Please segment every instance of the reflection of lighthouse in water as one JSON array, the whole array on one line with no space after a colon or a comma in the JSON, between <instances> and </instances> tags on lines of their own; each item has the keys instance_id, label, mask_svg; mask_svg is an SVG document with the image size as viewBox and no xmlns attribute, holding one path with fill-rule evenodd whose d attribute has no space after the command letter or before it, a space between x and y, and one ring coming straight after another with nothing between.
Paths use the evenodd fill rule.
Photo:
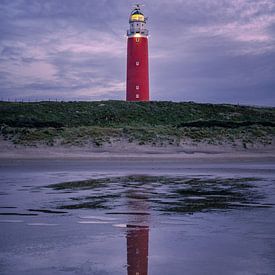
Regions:
<instances>
[{"instance_id":1,"label":"reflection of lighthouse in water","mask_svg":"<svg viewBox=\"0 0 275 275\"><path fill-rule=\"evenodd\" d=\"M130 197L128 202L130 210L135 212L132 213L137 215L131 215L134 219L131 223L127 224L127 267L128 275L148 275L148 263L149 241L149 233L148 218L146 200L140 199L132 199L131 197L135 196L136 198L137 194L133 191L127 195Z\"/></svg>"},{"instance_id":2,"label":"reflection of lighthouse in water","mask_svg":"<svg viewBox=\"0 0 275 275\"><path fill-rule=\"evenodd\" d=\"M148 53L148 31L146 28L147 19L140 10L140 6L141 5L137 4L131 14L129 21L130 27L127 33L127 74L126 101L149 101L149 76Z\"/></svg>"},{"instance_id":3,"label":"reflection of lighthouse in water","mask_svg":"<svg viewBox=\"0 0 275 275\"><path fill-rule=\"evenodd\" d=\"M148 253L149 231L149 226L127 225L127 257L128 271L128 275L147 275L148 273Z\"/></svg>"}]
</instances>

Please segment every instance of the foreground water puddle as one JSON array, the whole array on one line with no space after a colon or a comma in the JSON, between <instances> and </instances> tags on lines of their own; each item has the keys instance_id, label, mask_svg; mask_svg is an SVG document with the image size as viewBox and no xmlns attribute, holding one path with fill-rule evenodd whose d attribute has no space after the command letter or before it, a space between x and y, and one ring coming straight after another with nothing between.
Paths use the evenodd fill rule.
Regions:
<instances>
[{"instance_id":1,"label":"foreground water puddle","mask_svg":"<svg viewBox=\"0 0 275 275\"><path fill-rule=\"evenodd\" d=\"M5 274L74 274L110 274L114 275L129 274L180 274L274 274L274 251L275 243L274 226L275 216L274 200L275 196L274 181L275 176L260 167L252 170L249 162L245 168L240 168L238 163L225 165L228 169L220 169L219 164L211 165L192 165L188 167L187 163L163 161L157 164L146 162L141 168L137 169L140 162L126 163L123 168L111 169L115 162L106 161L101 164L96 161L87 163L84 168L82 161L62 162L62 167L52 169L42 163L42 170L35 170L32 163L26 171L21 171L20 165L13 165L13 170L5 171L5 178L0 178L1 188L0 222L1 270Z\"/></svg>"},{"instance_id":2,"label":"foreground water puddle","mask_svg":"<svg viewBox=\"0 0 275 275\"><path fill-rule=\"evenodd\" d=\"M35 192L52 196L52 200L47 202L47 206L43 204L43 200L36 200L42 204L37 208L17 209L17 212L11 210L18 208L15 206L6 206L4 205L0 208L8 210L0 212L0 216L50 217L54 215L64 216L73 214L74 211L104 211L104 215L98 216L86 214L81 215L77 212L78 218L77 223L94 225L107 224L114 226L114 223L119 224L127 217L133 217L137 220L137 224L141 225L148 219L138 217L154 216L164 214L169 216L173 213L184 214L189 214L238 209L267 208L273 207L273 203L263 203L265 197L259 186L264 180L257 178L248 177L244 178L234 177L227 178L204 176L175 177L167 176L137 175L127 175L129 176L105 177L97 177L89 179L57 183L49 185L45 187L33 187L28 190L31 192ZM174 225L182 225L184 222L181 217L179 220L174 220L165 219L162 223ZM48 224L38 221L33 221L27 225L43 226ZM49 189L55 190L49 193Z\"/></svg>"}]
</instances>

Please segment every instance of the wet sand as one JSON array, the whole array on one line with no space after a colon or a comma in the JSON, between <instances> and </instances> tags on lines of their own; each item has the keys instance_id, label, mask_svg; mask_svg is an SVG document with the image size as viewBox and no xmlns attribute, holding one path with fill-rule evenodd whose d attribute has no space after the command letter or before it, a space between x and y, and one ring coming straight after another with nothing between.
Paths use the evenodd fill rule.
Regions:
<instances>
[{"instance_id":1,"label":"wet sand","mask_svg":"<svg viewBox=\"0 0 275 275\"><path fill-rule=\"evenodd\" d=\"M258 145L244 149L240 146L234 147L227 145L210 145L201 143L197 144L186 144L182 146L164 146L160 147L156 146L129 144L124 142L111 145L105 145L101 147L85 146L87 147L65 146L47 146L43 145L31 146L15 145L9 142L1 140L0 145L0 159L80 159L101 159L105 160L110 159L115 159L119 160L128 159L134 160L143 159L147 160L154 159L164 160L171 159L171 160L176 159L199 160L206 161L204 160L216 161L225 160L229 161L242 160L247 161L251 160L266 161L275 159L275 147L273 144L268 146Z\"/></svg>"}]
</instances>

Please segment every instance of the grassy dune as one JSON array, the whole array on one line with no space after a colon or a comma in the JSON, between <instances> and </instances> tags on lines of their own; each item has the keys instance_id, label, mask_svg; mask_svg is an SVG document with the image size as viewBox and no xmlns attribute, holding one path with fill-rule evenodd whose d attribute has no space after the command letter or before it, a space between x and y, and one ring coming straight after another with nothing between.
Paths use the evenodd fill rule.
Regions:
<instances>
[{"instance_id":1,"label":"grassy dune","mask_svg":"<svg viewBox=\"0 0 275 275\"><path fill-rule=\"evenodd\" d=\"M245 106L218 104L201 104L190 102L151 102L145 103L141 102L135 103L119 101L97 101L95 102L48 102L22 103L0 102L0 115L1 135L5 140L9 140L15 144L30 145L37 145L42 144L53 146L57 144L83 146L90 144L99 147L106 143L112 143L122 140L132 143L163 146L170 145L178 146L187 140L197 143L202 142L217 145L226 143L233 145L240 144L245 148L250 145L257 144L269 145L275 137L275 108L262 108Z\"/></svg>"}]
</instances>

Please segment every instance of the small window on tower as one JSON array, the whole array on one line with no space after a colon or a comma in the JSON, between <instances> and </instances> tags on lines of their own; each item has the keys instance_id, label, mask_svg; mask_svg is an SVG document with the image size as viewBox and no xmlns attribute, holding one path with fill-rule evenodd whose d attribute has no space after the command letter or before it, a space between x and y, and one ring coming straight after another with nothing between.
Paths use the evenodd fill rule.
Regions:
<instances>
[{"instance_id":1,"label":"small window on tower","mask_svg":"<svg viewBox=\"0 0 275 275\"><path fill-rule=\"evenodd\" d=\"M136 94L136 99L139 99L139 94Z\"/></svg>"},{"instance_id":2,"label":"small window on tower","mask_svg":"<svg viewBox=\"0 0 275 275\"><path fill-rule=\"evenodd\" d=\"M137 44L139 42L139 38L137 36L136 40Z\"/></svg>"},{"instance_id":3,"label":"small window on tower","mask_svg":"<svg viewBox=\"0 0 275 275\"><path fill-rule=\"evenodd\" d=\"M138 61L136 61L136 66L139 66L140 64L140 62Z\"/></svg>"},{"instance_id":4,"label":"small window on tower","mask_svg":"<svg viewBox=\"0 0 275 275\"><path fill-rule=\"evenodd\" d=\"M136 90L139 90L140 89L139 85L136 85Z\"/></svg>"}]
</instances>

